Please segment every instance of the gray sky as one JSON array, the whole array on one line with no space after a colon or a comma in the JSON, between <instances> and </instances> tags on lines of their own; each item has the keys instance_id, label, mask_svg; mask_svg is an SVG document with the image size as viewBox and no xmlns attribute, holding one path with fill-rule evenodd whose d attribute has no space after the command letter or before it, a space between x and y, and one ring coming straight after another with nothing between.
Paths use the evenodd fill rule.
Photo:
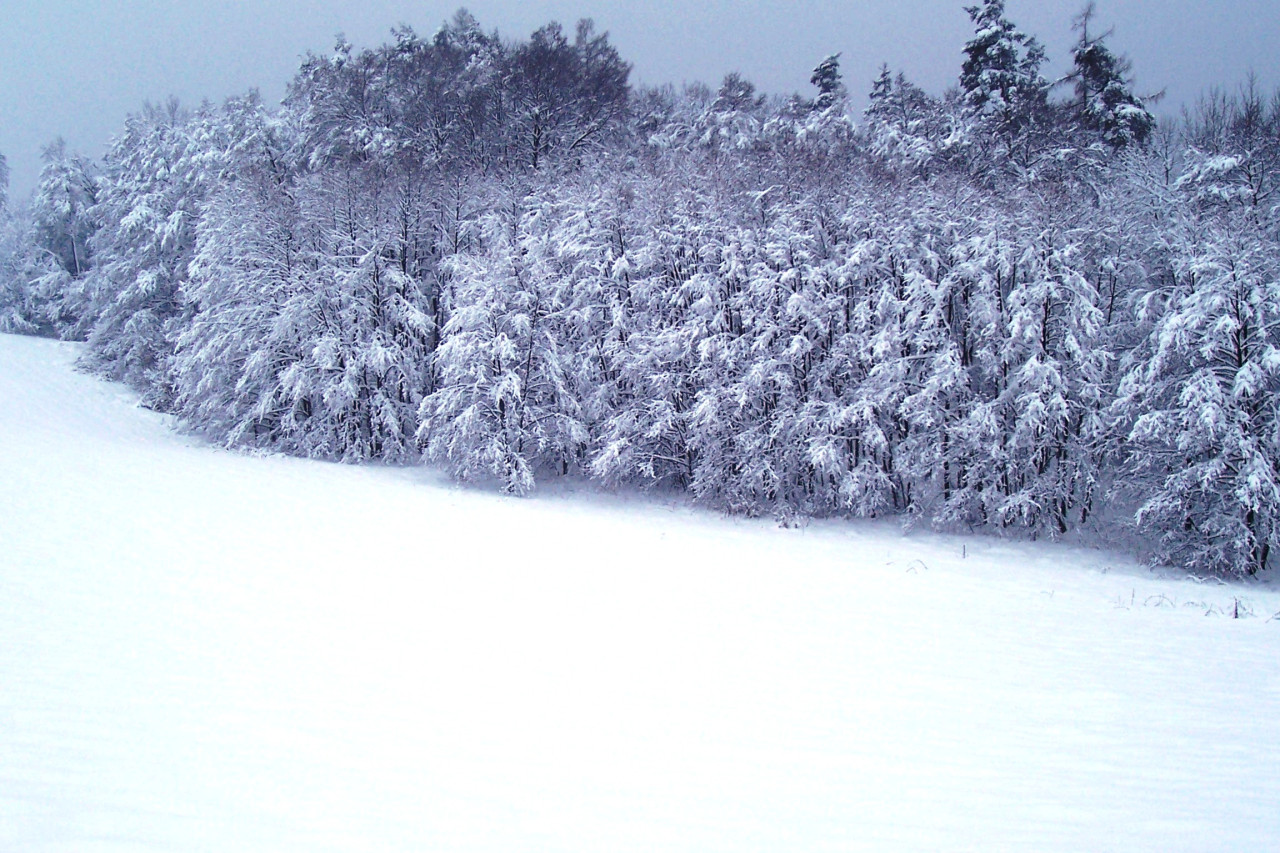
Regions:
<instances>
[{"instance_id":1,"label":"gray sky","mask_svg":"<svg viewBox=\"0 0 1280 853\"><path fill-rule=\"evenodd\" d=\"M72 148L95 158L143 101L162 101L172 94L187 103L221 99L257 86L272 103L279 99L305 51L327 52L340 30L359 48L386 41L391 27L403 21L427 36L460 5L467 5L486 30L498 29L505 37L524 36L552 18L568 24L592 16L634 66L633 82L656 83L700 80L714 84L728 71L739 70L766 92L809 91L808 73L825 55L840 51L846 82L860 104L882 61L938 94L958 77L962 47L972 30L962 6L977 0L808 0L757 2L706 0L684 4L581 0L361 0L112 0L9 0L0 16L0 151L9 158L15 197L25 194L36 184L41 146L61 134ZM1116 27L1112 47L1131 56L1140 91L1168 90L1160 112L1174 112L1213 85L1236 87L1251 68L1268 89L1280 83L1280 3L1270 0L1098 0L1098 25ZM1085 0L1007 0L1008 16L1047 45L1054 72L1065 68L1072 18Z\"/></svg>"}]
</instances>

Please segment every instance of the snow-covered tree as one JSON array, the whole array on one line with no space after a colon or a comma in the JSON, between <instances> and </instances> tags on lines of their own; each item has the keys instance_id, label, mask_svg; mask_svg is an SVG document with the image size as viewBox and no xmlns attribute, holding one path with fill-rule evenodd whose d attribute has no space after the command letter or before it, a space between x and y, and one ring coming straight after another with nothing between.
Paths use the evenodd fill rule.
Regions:
<instances>
[{"instance_id":1,"label":"snow-covered tree","mask_svg":"<svg viewBox=\"0 0 1280 853\"><path fill-rule=\"evenodd\" d=\"M230 444L277 447L300 455L352 461L374 458L400 460L411 454L417 409L430 363L426 346L429 328L418 281L404 271L397 222L399 209L393 183L379 164L336 167L309 177L289 160L290 129L286 122L266 117L248 105L232 165L235 182L211 199L202 222L190 294L199 311L178 342L178 409L189 421Z\"/></svg>"},{"instance_id":2,"label":"snow-covered tree","mask_svg":"<svg viewBox=\"0 0 1280 853\"><path fill-rule=\"evenodd\" d=\"M29 333L35 331L34 310L30 298L30 284L27 266L29 259L29 240L24 225L8 206L8 166L4 156L0 153L0 332L13 333Z\"/></svg>"},{"instance_id":3,"label":"snow-covered tree","mask_svg":"<svg viewBox=\"0 0 1280 853\"><path fill-rule=\"evenodd\" d=\"M188 321L182 316L187 307L185 290L202 204L220 172L223 143L218 122L207 108L192 116L173 99L162 106L149 106L127 120L125 132L116 140L105 159L99 199L92 212L99 226L91 244L98 262L88 279L89 352L85 360L93 369L142 390L147 404L164 410L171 404L173 395L169 364L175 338Z\"/></svg>"},{"instance_id":4,"label":"snow-covered tree","mask_svg":"<svg viewBox=\"0 0 1280 853\"><path fill-rule=\"evenodd\" d=\"M1050 86L1041 73L1046 54L1037 39L1017 29L1005 15L1004 0L983 0L982 5L966 8L976 32L964 49L965 56L960 77L960 88L964 107L974 119L981 132L976 134L978 158L972 165L975 170L990 172L995 167L1009 167L1027 177L1033 177L1041 168L1045 159L1056 157L1061 146L1052 107L1048 100Z\"/></svg>"},{"instance_id":5,"label":"snow-covered tree","mask_svg":"<svg viewBox=\"0 0 1280 853\"><path fill-rule=\"evenodd\" d=\"M775 108L762 129L764 138L782 155L782 160L799 168L825 171L836 167L835 163L846 158L854 147L855 129L849 113L849 97L839 69L839 53L824 59L813 71L811 82L818 90L818 97L811 102L797 96Z\"/></svg>"},{"instance_id":6,"label":"snow-covered tree","mask_svg":"<svg viewBox=\"0 0 1280 853\"><path fill-rule=\"evenodd\" d=\"M1184 135L1186 169L1177 178L1178 185L1197 205L1229 209L1245 205L1260 215L1274 216L1271 210L1280 193L1280 91L1267 98L1259 89L1256 79L1250 78L1234 95L1215 90L1204 97L1187 119Z\"/></svg>"},{"instance_id":7,"label":"snow-covered tree","mask_svg":"<svg viewBox=\"0 0 1280 853\"><path fill-rule=\"evenodd\" d=\"M507 57L504 76L508 140L515 161L537 170L549 157L579 154L587 148L597 146L625 115L628 94L627 79L631 70L608 40L607 33L596 33L591 19L579 21L572 43L565 35L560 25L554 22L535 31L527 42L517 45Z\"/></svg>"},{"instance_id":8,"label":"snow-covered tree","mask_svg":"<svg viewBox=\"0 0 1280 853\"><path fill-rule=\"evenodd\" d=\"M92 164L82 157L67 151L65 141L59 138L45 148L41 155L44 163L30 209L31 239L34 255L31 260L29 289L37 327L68 338L83 338L90 322L86 277L92 266L91 238L98 226L92 213L100 190Z\"/></svg>"},{"instance_id":9,"label":"snow-covered tree","mask_svg":"<svg viewBox=\"0 0 1280 853\"><path fill-rule=\"evenodd\" d=\"M885 68L874 82L861 129L853 125L836 55L812 70L816 98L766 96L736 73L714 90L701 84L632 91L617 50L585 21L572 37L552 23L523 41L503 41L462 10L427 39L399 26L388 43L359 52L341 38L331 54L306 56L279 113L250 96L188 116L173 107L133 116L98 176L88 163L52 148L29 227L20 211L0 225L0 323L7 329L90 336L89 361L221 443L351 461L429 459L520 494L542 476L585 475L609 484L680 488L707 505L780 517L897 515L934 524L1054 536L1131 512L1159 543L1156 556L1202 570L1247 574L1273 561L1277 524L1277 272L1280 99L1266 100L1252 82L1235 95L1213 94L1181 125L1154 125L1119 59L1081 16L1071 97L1051 100L1040 43L1008 22L1003 0L985 0L967 11L974 24L957 90L935 97Z\"/></svg>"},{"instance_id":10,"label":"snow-covered tree","mask_svg":"<svg viewBox=\"0 0 1280 853\"><path fill-rule=\"evenodd\" d=\"M809 81L818 89L818 95L814 102L814 109L819 110L826 110L836 105L846 95L839 66L840 53L827 56L814 70Z\"/></svg>"},{"instance_id":11,"label":"snow-covered tree","mask_svg":"<svg viewBox=\"0 0 1280 853\"><path fill-rule=\"evenodd\" d=\"M237 99L226 105L229 135L226 170L217 190L208 197L198 228L196 249L189 263L185 297L193 309L188 325L176 336L172 369L177 393L174 408L190 425L226 444L256 447L284 447L294 421L309 414L310 401L291 399L280 385L280 374L301 357L310 342L288 339L279 318L291 295L312 285L316 244L302 220L298 185L298 170L289 153L292 143L287 125L267 115L256 99Z\"/></svg>"},{"instance_id":12,"label":"snow-covered tree","mask_svg":"<svg viewBox=\"0 0 1280 853\"><path fill-rule=\"evenodd\" d=\"M1070 242L1060 220L1039 233L1027 228L1012 242L987 232L958 247L952 274L963 277L972 290L976 339L970 385L976 394L956 432L966 475L963 487L952 499L945 513L958 521L1015 525L1057 534L1066 532L1073 513L1090 504L1097 478L1089 443L1098 437L1107 366L1097 292L1080 268L1082 249Z\"/></svg>"},{"instance_id":13,"label":"snow-covered tree","mask_svg":"<svg viewBox=\"0 0 1280 853\"><path fill-rule=\"evenodd\" d=\"M445 332L446 340L437 353L440 388L422 403L419 437L429 458L446 462L459 478L492 477L508 492L522 494L532 489L539 469L560 472L580 466L589 440L580 391L574 383L580 325L588 319L575 309L572 285L582 274L581 266L598 264L593 245L573 233L588 224L555 199L530 197L511 185L504 208L484 218L479 250L451 258L457 303Z\"/></svg>"},{"instance_id":14,"label":"snow-covered tree","mask_svg":"<svg viewBox=\"0 0 1280 853\"><path fill-rule=\"evenodd\" d=\"M1147 335L1126 359L1127 367L1115 407L1129 431L1128 467L1147 497L1138 511L1138 522L1160 532L1157 556L1199 571L1248 575L1264 569L1280 538L1280 328L1280 247L1275 226L1247 204L1224 209L1215 205L1203 206L1169 227L1164 236L1169 246L1167 271L1142 294L1138 307Z\"/></svg>"},{"instance_id":15,"label":"snow-covered tree","mask_svg":"<svg viewBox=\"0 0 1280 853\"><path fill-rule=\"evenodd\" d=\"M725 76L718 91L698 120L695 130L697 143L713 151L746 151L761 145L763 128L767 119L766 109L767 97L758 93L754 84L738 73L732 72Z\"/></svg>"},{"instance_id":16,"label":"snow-covered tree","mask_svg":"<svg viewBox=\"0 0 1280 853\"><path fill-rule=\"evenodd\" d=\"M894 77L886 64L873 84L864 114L864 133L869 151L882 167L892 170L926 173L934 160L964 145L969 128L968 117L958 110L948 112L946 104L930 96L900 73Z\"/></svg>"},{"instance_id":17,"label":"snow-covered tree","mask_svg":"<svg viewBox=\"0 0 1280 853\"><path fill-rule=\"evenodd\" d=\"M973 38L965 44L960 84L968 104L976 111L998 115L1004 127L1013 127L1025 119L1025 115L1046 98L1048 85L1039 71L1045 59L1044 51L1037 39L1022 32L1006 17L1004 0L983 0L982 5L965 8L976 30Z\"/></svg>"},{"instance_id":18,"label":"snow-covered tree","mask_svg":"<svg viewBox=\"0 0 1280 853\"><path fill-rule=\"evenodd\" d=\"M688 487L693 481L697 460L693 408L698 388L697 370L711 315L703 298L710 271L712 236L720 213L688 173L677 167L673 172L659 171L639 186L629 220L636 233L620 239L612 274L631 319L608 366L620 393L610 411L602 413L598 451L590 467L595 476L610 484L633 482L645 485Z\"/></svg>"},{"instance_id":19,"label":"snow-covered tree","mask_svg":"<svg viewBox=\"0 0 1280 853\"><path fill-rule=\"evenodd\" d=\"M92 264L89 240L95 229L90 210L97 198L98 188L92 167L84 158L67 150L65 141L60 138L46 146L42 153L44 163L32 205L33 224L38 245L53 256L59 266L75 279L87 273Z\"/></svg>"},{"instance_id":20,"label":"snow-covered tree","mask_svg":"<svg viewBox=\"0 0 1280 853\"><path fill-rule=\"evenodd\" d=\"M1090 2L1075 21L1079 37L1072 51L1073 69L1070 78L1074 81L1077 113L1081 122L1113 148L1121 148L1127 145L1144 143L1154 130L1156 122L1139 97L1134 94L1127 78L1131 67L1129 61L1112 53L1106 43L1109 32L1091 36L1089 26L1095 11L1095 4Z\"/></svg>"}]
</instances>

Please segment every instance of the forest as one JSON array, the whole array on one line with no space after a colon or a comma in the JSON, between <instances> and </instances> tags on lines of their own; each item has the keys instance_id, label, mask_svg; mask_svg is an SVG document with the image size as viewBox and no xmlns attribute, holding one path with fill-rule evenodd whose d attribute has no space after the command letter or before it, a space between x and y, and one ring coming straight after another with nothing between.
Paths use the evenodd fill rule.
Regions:
<instances>
[{"instance_id":1,"label":"forest","mask_svg":"<svg viewBox=\"0 0 1280 853\"><path fill-rule=\"evenodd\" d=\"M817 62L809 95L769 96L732 72L717 86L633 87L628 63L588 19L569 30L554 22L517 41L487 31L463 9L428 38L400 26L386 44L359 52L341 38L330 53L307 55L277 107L252 92L219 105L148 105L132 116L99 162L50 143L38 188L29 200L7 199L0 157L0 330L85 341L84 367L139 390L144 402L221 445L348 462L429 463L520 495L550 477L582 477L610 487L676 490L707 506L796 524L813 517L891 517L944 529L1033 537L1126 530L1148 558L1204 575L1249 576L1274 565L1280 533L1280 99L1252 82L1209 93L1177 120L1158 120L1089 7L1078 17L1068 76L1049 80L1044 48L1007 18L1003 0L985 0L967 10L973 26L953 89L935 96L886 66L855 116L837 55Z\"/></svg>"}]
</instances>

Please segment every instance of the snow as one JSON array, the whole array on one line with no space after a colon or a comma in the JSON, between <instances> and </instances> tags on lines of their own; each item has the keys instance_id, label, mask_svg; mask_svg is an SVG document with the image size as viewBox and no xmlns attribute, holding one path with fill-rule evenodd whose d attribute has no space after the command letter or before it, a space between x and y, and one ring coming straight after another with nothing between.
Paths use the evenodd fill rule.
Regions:
<instances>
[{"instance_id":1,"label":"snow","mask_svg":"<svg viewBox=\"0 0 1280 853\"><path fill-rule=\"evenodd\" d=\"M1264 849L1280 836L1280 634L1280 591L1265 583L1226 586L1148 570L1117 554L1050 544L902 532L891 523L815 523L798 531L699 511L678 502L610 496L566 486L520 500L450 484L426 468L354 467L219 451L177 431L122 389L72 371L76 346L0 335L0 851L552 851L1149 850Z\"/></svg>"}]
</instances>

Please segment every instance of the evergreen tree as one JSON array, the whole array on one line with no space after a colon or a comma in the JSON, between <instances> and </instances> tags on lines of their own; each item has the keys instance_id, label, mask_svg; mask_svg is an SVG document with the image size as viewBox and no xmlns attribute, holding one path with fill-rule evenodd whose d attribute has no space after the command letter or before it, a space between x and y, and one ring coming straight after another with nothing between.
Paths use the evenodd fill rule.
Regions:
<instances>
[{"instance_id":1,"label":"evergreen tree","mask_svg":"<svg viewBox=\"0 0 1280 853\"><path fill-rule=\"evenodd\" d=\"M818 110L826 110L836 105L845 94L839 67L839 53L827 57L814 69L810 81L818 90L818 95L814 102L814 108Z\"/></svg>"},{"instance_id":2,"label":"evergreen tree","mask_svg":"<svg viewBox=\"0 0 1280 853\"><path fill-rule=\"evenodd\" d=\"M1131 66L1127 60L1112 53L1105 43L1110 32L1090 37L1089 26L1096 7L1091 1L1075 21L1079 39L1073 50L1073 71L1069 78L1074 80L1076 100L1075 109L1082 124L1114 148L1145 143L1155 128L1155 119L1131 89L1127 76Z\"/></svg>"},{"instance_id":3,"label":"evergreen tree","mask_svg":"<svg viewBox=\"0 0 1280 853\"><path fill-rule=\"evenodd\" d=\"M91 321L88 316L90 295L86 288L86 277L93 265L91 239L97 226L92 210L98 198L99 184L91 164L82 157L67 151L65 141L59 138L41 152L44 164L31 206L31 236L34 252L30 293L37 324L42 330L69 338L83 338Z\"/></svg>"},{"instance_id":4,"label":"evergreen tree","mask_svg":"<svg viewBox=\"0 0 1280 853\"><path fill-rule=\"evenodd\" d=\"M886 64L872 85L867 106L863 114L865 125L864 133L869 149L881 166L889 169L926 172L933 161L961 143L966 128L961 116L947 116L943 103L933 98L911 82L900 72L894 77Z\"/></svg>"},{"instance_id":5,"label":"evergreen tree","mask_svg":"<svg viewBox=\"0 0 1280 853\"><path fill-rule=\"evenodd\" d=\"M580 465L589 437L574 379L575 344L580 340L576 327L585 319L574 309L571 282L576 279L575 269L590 260L590 244L555 233L567 212L553 194L547 198L527 197L508 189L509 208L485 217L480 251L452 259L459 303L446 329L446 340L438 352L441 388L422 402L419 437L429 458L447 462L459 478L492 477L509 493L522 494L532 489L538 470L562 472ZM571 215L569 223L585 224Z\"/></svg>"},{"instance_id":6,"label":"evergreen tree","mask_svg":"<svg viewBox=\"0 0 1280 853\"><path fill-rule=\"evenodd\" d=\"M1143 492L1137 521L1160 532L1157 556L1198 571L1245 575L1264 570L1280 536L1280 325L1279 245L1273 211L1252 205L1252 194L1214 191L1214 178L1225 177L1228 186L1241 187L1230 169L1193 157L1175 186L1178 192L1160 200L1176 204L1181 215L1171 219L1163 209L1152 231L1162 251L1153 257L1155 273L1136 296L1142 336L1125 356L1125 370L1114 408L1129 440L1125 459L1130 482Z\"/></svg>"},{"instance_id":7,"label":"evergreen tree","mask_svg":"<svg viewBox=\"0 0 1280 853\"><path fill-rule=\"evenodd\" d=\"M1024 130L1046 103L1049 86L1039 71L1045 60L1044 50L1036 39L1020 31L1005 17L1005 0L983 0L982 6L967 7L966 11L975 27L975 36L965 45L960 84L966 105L976 113L992 118L995 131L1008 135Z\"/></svg>"},{"instance_id":8,"label":"evergreen tree","mask_svg":"<svg viewBox=\"0 0 1280 853\"><path fill-rule=\"evenodd\" d=\"M21 224L8 206L8 190L9 170L4 156L0 153L0 332L11 333L29 333L36 330L30 296L26 265L27 257L27 237Z\"/></svg>"},{"instance_id":9,"label":"evergreen tree","mask_svg":"<svg viewBox=\"0 0 1280 853\"><path fill-rule=\"evenodd\" d=\"M127 120L125 133L116 140L105 159L101 194L92 212L100 226L91 243L99 262L87 280L90 299L86 318L90 320L88 364L105 375L143 390L146 404L165 410L173 402L169 363L174 339L188 321L182 315L187 308L185 289L202 204L220 169L221 142L215 120L205 111L193 117L173 99L163 106L150 106Z\"/></svg>"}]
</instances>

